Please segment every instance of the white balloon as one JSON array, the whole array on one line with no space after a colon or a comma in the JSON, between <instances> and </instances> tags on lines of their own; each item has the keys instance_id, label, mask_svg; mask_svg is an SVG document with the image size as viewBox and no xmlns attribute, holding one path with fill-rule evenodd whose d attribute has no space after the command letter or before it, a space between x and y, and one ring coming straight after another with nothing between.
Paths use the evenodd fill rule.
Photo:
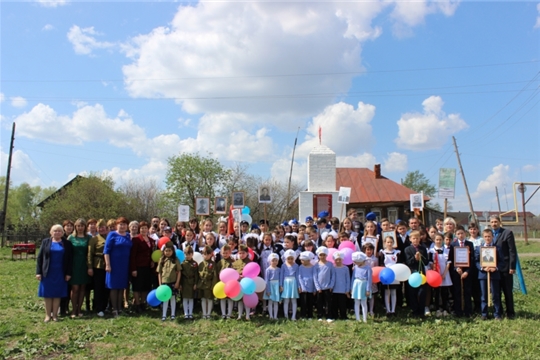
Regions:
<instances>
[{"instance_id":1,"label":"white balloon","mask_svg":"<svg viewBox=\"0 0 540 360\"><path fill-rule=\"evenodd\" d=\"M193 256L193 260L195 260L199 265L204 259L201 253L197 252L194 252Z\"/></svg>"},{"instance_id":2,"label":"white balloon","mask_svg":"<svg viewBox=\"0 0 540 360\"><path fill-rule=\"evenodd\" d=\"M395 279L401 282L402 281L407 281L411 274L409 267L404 264L399 263L391 266L389 267L394 271L395 275Z\"/></svg>"},{"instance_id":3,"label":"white balloon","mask_svg":"<svg viewBox=\"0 0 540 360\"><path fill-rule=\"evenodd\" d=\"M255 292L259 293L264 291L266 287L266 283L265 280L260 277L257 277L253 279L256 285L256 289Z\"/></svg>"},{"instance_id":4,"label":"white balloon","mask_svg":"<svg viewBox=\"0 0 540 360\"><path fill-rule=\"evenodd\" d=\"M247 221L251 226L252 221L252 217L248 214L242 214L242 221Z\"/></svg>"}]
</instances>

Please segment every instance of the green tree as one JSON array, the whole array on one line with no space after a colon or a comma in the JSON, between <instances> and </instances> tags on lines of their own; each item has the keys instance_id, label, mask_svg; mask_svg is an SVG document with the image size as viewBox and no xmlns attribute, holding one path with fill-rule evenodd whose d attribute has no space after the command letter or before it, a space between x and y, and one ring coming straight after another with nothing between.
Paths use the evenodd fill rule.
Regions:
<instances>
[{"instance_id":1,"label":"green tree","mask_svg":"<svg viewBox=\"0 0 540 360\"><path fill-rule=\"evenodd\" d=\"M114 190L114 181L109 177L92 174L87 177L81 177L77 179L47 201L44 205L40 215L40 221L43 227L47 228L56 223L61 223L64 219L69 219L73 221L79 218L83 218L87 220L90 218L116 218L120 216L124 216L124 212L128 206L122 194Z\"/></svg>"},{"instance_id":2,"label":"green tree","mask_svg":"<svg viewBox=\"0 0 540 360\"><path fill-rule=\"evenodd\" d=\"M168 199L171 203L176 205L183 204L189 205L193 215L195 212L195 201L196 197L206 197L210 198L211 208L211 213L213 208L213 202L216 195L224 196L227 188L232 178L232 170L227 168L209 154L205 158L198 153L186 153L168 158L168 168L166 178L166 187L168 195Z\"/></svg>"}]
</instances>

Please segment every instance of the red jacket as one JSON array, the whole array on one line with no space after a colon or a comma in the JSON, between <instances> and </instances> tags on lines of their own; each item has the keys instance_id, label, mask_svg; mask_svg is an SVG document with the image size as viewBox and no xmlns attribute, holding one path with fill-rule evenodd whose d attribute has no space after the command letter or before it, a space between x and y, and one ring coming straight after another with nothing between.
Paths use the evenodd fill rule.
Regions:
<instances>
[{"instance_id":1,"label":"red jacket","mask_svg":"<svg viewBox=\"0 0 540 360\"><path fill-rule=\"evenodd\" d=\"M151 255L153 250L155 246L155 241L149 237L150 247L147 244L142 235L138 235L132 238L132 247L130 257L130 272L136 271L138 267L150 267L151 263Z\"/></svg>"}]
</instances>

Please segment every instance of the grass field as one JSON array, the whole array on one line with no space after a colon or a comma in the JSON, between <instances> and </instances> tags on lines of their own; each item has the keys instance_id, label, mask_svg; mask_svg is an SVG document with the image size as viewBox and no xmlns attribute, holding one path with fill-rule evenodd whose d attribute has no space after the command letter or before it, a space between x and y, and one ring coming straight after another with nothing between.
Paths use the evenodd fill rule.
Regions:
<instances>
[{"instance_id":1,"label":"grass field","mask_svg":"<svg viewBox=\"0 0 540 360\"><path fill-rule=\"evenodd\" d=\"M314 321L272 322L257 315L251 322L231 320L199 320L186 323L183 319L162 323L157 309L142 316L128 315L113 319L88 316L78 320L62 319L57 323L43 323L44 311L42 299L37 297L37 282L35 278L35 260L11 260L9 249L0 249L0 358L56 359L103 358L146 359L153 358L200 359L292 358L296 359L307 358L434 359L538 359L540 352L540 339L537 334L540 317L540 258L532 257L521 260L529 295L515 294L517 318L501 322L447 318L442 319L430 318L422 320L408 318L405 311L396 319L388 320L384 317L377 317L366 324L349 321L337 321L331 324Z\"/></svg>"}]
</instances>

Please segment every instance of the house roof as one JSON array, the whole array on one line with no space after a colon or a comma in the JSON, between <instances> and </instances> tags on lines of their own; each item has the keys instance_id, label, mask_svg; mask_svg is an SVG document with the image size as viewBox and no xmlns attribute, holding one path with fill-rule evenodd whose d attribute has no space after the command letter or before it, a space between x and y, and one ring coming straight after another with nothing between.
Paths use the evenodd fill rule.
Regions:
<instances>
[{"instance_id":1,"label":"house roof","mask_svg":"<svg viewBox=\"0 0 540 360\"><path fill-rule=\"evenodd\" d=\"M351 187L351 196L350 203L376 203L399 202L410 202L410 194L415 194L416 192L381 175L377 178L375 172L366 168L336 168L336 188L338 191L340 187ZM430 198L424 194L424 201L429 201Z\"/></svg>"},{"instance_id":2,"label":"house roof","mask_svg":"<svg viewBox=\"0 0 540 360\"><path fill-rule=\"evenodd\" d=\"M61 187L52 194L48 196L48 197L44 199L38 204L35 206L42 208L46 205L45 204L55 197L63 190L68 187L72 185L76 180L85 178L79 175L76 175L73 179L68 182Z\"/></svg>"}]
</instances>

